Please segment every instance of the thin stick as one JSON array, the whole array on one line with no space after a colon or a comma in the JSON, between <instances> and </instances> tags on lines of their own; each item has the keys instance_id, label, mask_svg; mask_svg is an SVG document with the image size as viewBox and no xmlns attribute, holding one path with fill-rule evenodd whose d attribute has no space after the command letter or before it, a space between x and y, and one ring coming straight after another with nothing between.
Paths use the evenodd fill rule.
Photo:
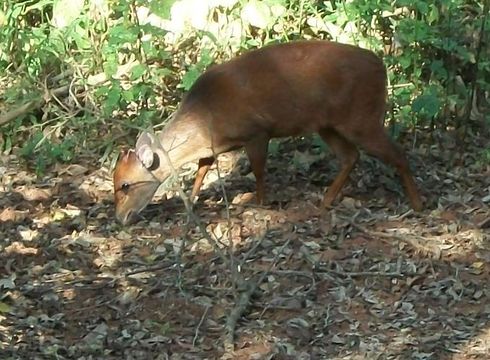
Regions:
<instances>
[{"instance_id":1,"label":"thin stick","mask_svg":"<svg viewBox=\"0 0 490 360\"><path fill-rule=\"evenodd\" d=\"M217 253L224 262L226 263L227 258L221 249L218 244L209 234L198 217L197 217L193 211L191 202L181 187L177 187L177 191L183 202L186 210L186 212L192 222L194 222L198 227L200 231L209 243L213 245ZM158 143L157 145L161 151L171 171L172 176L176 179L179 177L176 170L172 163L167 151Z\"/></svg>"},{"instance_id":2,"label":"thin stick","mask_svg":"<svg viewBox=\"0 0 490 360\"><path fill-rule=\"evenodd\" d=\"M11 111L1 116L0 117L0 126L6 124L20 116L30 112L35 109L42 107L49 99L42 97L39 99L30 101ZM62 94L67 92L69 87L68 85L65 85L47 92L47 95L58 96Z\"/></svg>"},{"instance_id":3,"label":"thin stick","mask_svg":"<svg viewBox=\"0 0 490 360\"><path fill-rule=\"evenodd\" d=\"M195 346L195 344L198 338L199 334L199 330L204 321L206 317L208 312L209 312L210 306L206 306L205 310L202 316L201 317L200 321L197 326L195 330L195 334L193 339L192 346Z\"/></svg>"},{"instance_id":4,"label":"thin stick","mask_svg":"<svg viewBox=\"0 0 490 360\"><path fill-rule=\"evenodd\" d=\"M225 353L232 352L234 349L234 338L236 326L239 319L243 314L249 305L251 297L259 286L270 272L272 268L277 262L285 247L288 246L291 240L289 238L281 247L277 253L273 261L270 265L268 270L262 273L257 282L253 282L251 280L242 282L244 283L239 287L245 289L241 293L236 305L232 310L227 319L225 327L226 335L225 334L224 345Z\"/></svg>"},{"instance_id":5,"label":"thin stick","mask_svg":"<svg viewBox=\"0 0 490 360\"><path fill-rule=\"evenodd\" d=\"M398 272L383 272L379 271L371 272L347 272L328 269L327 268L326 272L332 273L340 276L347 277L391 277L402 278L408 275L415 275L413 274L405 274ZM321 273L320 271L317 273Z\"/></svg>"}]
</instances>

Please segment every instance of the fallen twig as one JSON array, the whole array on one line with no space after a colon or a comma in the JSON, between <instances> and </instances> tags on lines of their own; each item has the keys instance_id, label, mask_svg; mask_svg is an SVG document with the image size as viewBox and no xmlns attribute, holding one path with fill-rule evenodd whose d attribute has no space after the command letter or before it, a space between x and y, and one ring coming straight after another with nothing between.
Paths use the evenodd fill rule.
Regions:
<instances>
[{"instance_id":1,"label":"fallen twig","mask_svg":"<svg viewBox=\"0 0 490 360\"><path fill-rule=\"evenodd\" d=\"M227 258L216 241L210 236L202 222L198 218L193 211L191 202L188 197L180 186L176 188L183 202L187 214L192 222L196 224L202 234L210 244L212 244L217 253L222 259L225 263ZM175 179L179 178L176 170L167 152L159 142L157 145L162 152L163 156L171 171L172 177Z\"/></svg>"},{"instance_id":2,"label":"fallen twig","mask_svg":"<svg viewBox=\"0 0 490 360\"><path fill-rule=\"evenodd\" d=\"M277 253L273 261L270 265L268 270L263 272L256 282L248 281L243 281L239 288L245 290L241 292L235 307L232 310L227 319L225 326L225 335L224 344L225 356L234 350L234 338L236 326L239 319L244 313L250 302L251 297L255 292L258 287L263 281L272 268L277 262L285 247L291 242L289 238L281 247Z\"/></svg>"},{"instance_id":3,"label":"fallen twig","mask_svg":"<svg viewBox=\"0 0 490 360\"><path fill-rule=\"evenodd\" d=\"M391 277L402 278L406 276L413 275L415 274L406 274L398 272L386 272L378 271L368 272L370 271L362 272L347 272L328 269L327 269L323 271L345 277L371 277L369 276L376 277ZM317 272L321 274L321 271Z\"/></svg>"},{"instance_id":4,"label":"fallen twig","mask_svg":"<svg viewBox=\"0 0 490 360\"><path fill-rule=\"evenodd\" d=\"M33 100L28 102L24 104L18 108L11 111L1 116L0 117L0 126L1 126L13 120L18 117L31 111L36 108L40 107L43 103L44 105L44 101L43 99L39 99L37 100Z\"/></svg>"},{"instance_id":5,"label":"fallen twig","mask_svg":"<svg viewBox=\"0 0 490 360\"><path fill-rule=\"evenodd\" d=\"M193 339L192 346L195 346L195 344L198 338L199 332L199 330L206 317L208 312L209 312L210 306L206 306L205 310L195 330L195 334Z\"/></svg>"},{"instance_id":6,"label":"fallen twig","mask_svg":"<svg viewBox=\"0 0 490 360\"><path fill-rule=\"evenodd\" d=\"M59 96L63 94L68 92L69 88L69 85L65 85L58 88L45 92L50 95L45 94L42 98L36 100L32 100L24 104L19 107L0 116L0 126L6 124L20 116L25 114L33 110L41 107L49 100L49 95L54 97Z\"/></svg>"},{"instance_id":7,"label":"fallen twig","mask_svg":"<svg viewBox=\"0 0 490 360\"><path fill-rule=\"evenodd\" d=\"M168 268L172 266L172 264L164 263L166 264L160 264L149 266L143 267L129 272L125 274L126 277L142 273L147 272L152 272L154 271Z\"/></svg>"}]
</instances>

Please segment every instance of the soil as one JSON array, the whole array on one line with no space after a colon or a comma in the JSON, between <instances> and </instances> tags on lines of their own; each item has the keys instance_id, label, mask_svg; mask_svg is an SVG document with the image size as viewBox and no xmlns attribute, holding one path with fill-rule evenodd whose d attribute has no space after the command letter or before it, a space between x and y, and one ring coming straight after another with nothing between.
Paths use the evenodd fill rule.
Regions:
<instances>
[{"instance_id":1,"label":"soil","mask_svg":"<svg viewBox=\"0 0 490 360\"><path fill-rule=\"evenodd\" d=\"M155 199L134 225L123 227L114 220L111 169L97 165L97 159L81 156L73 164L57 166L40 179L14 155L0 157L0 359L489 359L490 349L490 165L481 158L488 149L488 136L473 135L460 144L449 138L425 139L407 154L425 201L425 209L418 213L412 211L394 170L363 154L340 200L329 210L320 206L323 193L339 169L331 152L323 152L313 139L287 140L271 147L267 170L267 205L258 207L253 201L254 179L242 152L223 155L208 176L193 210L196 220L188 214L174 186L190 191L196 164L185 166L176 185L166 189L167 199ZM410 149L413 139L404 139L403 148Z\"/></svg>"}]
</instances>

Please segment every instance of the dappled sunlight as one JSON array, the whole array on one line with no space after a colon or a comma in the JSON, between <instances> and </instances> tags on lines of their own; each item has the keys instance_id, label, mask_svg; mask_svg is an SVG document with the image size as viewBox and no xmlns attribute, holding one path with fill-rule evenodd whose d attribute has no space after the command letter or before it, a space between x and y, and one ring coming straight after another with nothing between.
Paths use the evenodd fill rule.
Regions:
<instances>
[{"instance_id":1,"label":"dappled sunlight","mask_svg":"<svg viewBox=\"0 0 490 360\"><path fill-rule=\"evenodd\" d=\"M43 348L43 339L63 338L62 353L71 354L108 342L116 347L143 331L138 347L145 352L171 348L177 353L197 342L214 356L223 321L233 308L232 268L226 262L231 248L240 273L258 286L259 291L235 334L236 359L281 352L343 358L373 357L382 352L397 357L411 356L456 359L458 354L465 353L481 357L486 346L485 339L490 257L487 219L490 209L479 201L481 194L473 191L473 202L461 206L458 199L465 195L453 190L453 197L439 197L439 207L416 214L405 203L397 182L388 178L379 181L379 168L376 162L361 161L339 202L331 209L325 210L320 207L325 182L336 170L331 152L322 157L310 157L312 162L299 169L288 168L295 156L293 148L308 149L303 140L283 144L281 153L271 154L267 182L267 206L256 206L253 201L241 201L254 187L254 180L239 152L223 156L205 179L204 188L193 208L208 233L204 236L195 224L189 224L181 199L168 187L166 196L143 211L140 221L129 227L121 227L114 222L111 181L106 171L86 172L61 187L57 182L5 187L15 191L3 193L0 283L3 290L0 306L1 343L6 349L25 353ZM182 171L181 183L188 189L192 186L193 169L191 165ZM377 197L366 192L372 186L377 188ZM428 174L421 176L423 184L431 181ZM226 206L223 189L230 204ZM15 174L8 181L15 183ZM287 174L277 170L287 168Z\"/></svg>"},{"instance_id":2,"label":"dappled sunlight","mask_svg":"<svg viewBox=\"0 0 490 360\"><path fill-rule=\"evenodd\" d=\"M463 359L468 356L472 356L476 358L480 357L484 358L487 357L490 352L490 328L486 327L488 328L483 329L479 334L473 337L467 341L457 349L455 349L455 355L450 359L454 360ZM490 309L485 310L488 315Z\"/></svg>"},{"instance_id":3,"label":"dappled sunlight","mask_svg":"<svg viewBox=\"0 0 490 360\"><path fill-rule=\"evenodd\" d=\"M488 31L490 24L489 1L432 1L174 0L54 0L32 1L0 1L0 359L346 359L487 360L490 353L490 157L489 145L490 73ZM162 159L154 154L181 139L182 154L173 151L171 161L184 166L176 173L155 176ZM382 133L381 115L386 109L385 130L406 155L409 167ZM112 175L117 161L130 152L135 163ZM241 68L233 58L251 51L261 54ZM274 57L263 47L299 41ZM114 185L118 201L134 195L125 212L116 212ZM192 192L196 172L205 175L200 193ZM220 154L206 173L217 152L242 146L247 150ZM333 48L369 55L359 63L349 54ZM168 125L180 115L187 120L184 127ZM264 187L259 172L267 149ZM148 206L149 193L168 175ZM390 167L367 153L376 154L396 167ZM320 135L302 136L316 128ZM264 141L269 136L295 136ZM163 131L168 138L152 136Z\"/></svg>"},{"instance_id":4,"label":"dappled sunlight","mask_svg":"<svg viewBox=\"0 0 490 360\"><path fill-rule=\"evenodd\" d=\"M186 225L187 217L181 201L173 191L143 212L143 219L131 227L121 228L113 221L110 180L105 171L77 175L76 189L62 186L56 183L14 187L2 197L2 231L9 231L2 244L0 280L5 293L0 301L3 333L15 339L7 348L25 351L63 327L66 351L78 351L97 339L108 339L118 323L132 333L137 330L132 321L144 322L148 335L142 348L167 346L178 333L190 325L199 335L214 328L233 307L232 303L218 299L233 295L229 281L230 271L220 254L231 245L244 276L257 281L260 274L267 274L244 324L236 333L237 357L274 352L286 344L297 355L305 345L319 356L374 356L381 351L399 356L410 354L424 357L461 352L476 353L485 343L477 337L486 330L483 319L490 280L488 234L485 229L489 209L477 202L463 207L449 198L440 200L445 206L418 214L395 202L402 196L384 189L374 202L362 188L378 181L363 175L371 170L378 171L376 164L361 162L338 205L326 211L320 207L323 188L302 177L303 171L335 173L331 153L325 158L311 157L313 163L284 177L274 169L286 167L296 155L288 150L270 157L271 168L267 175L268 206L255 206L253 201L241 203L242 194L254 189L254 179L247 175L247 165L238 153L223 156L207 177L195 208L207 232L205 237L196 226ZM193 176L192 166L182 172L182 182L190 187ZM37 332L26 335L22 329L34 321ZM237 200L227 208L222 195L223 185L229 200ZM203 336L199 340L211 346L213 336ZM283 150L299 146L288 142ZM171 325L159 335L158 327ZM380 201L391 208L379 207ZM95 199L107 199L96 205Z\"/></svg>"}]
</instances>

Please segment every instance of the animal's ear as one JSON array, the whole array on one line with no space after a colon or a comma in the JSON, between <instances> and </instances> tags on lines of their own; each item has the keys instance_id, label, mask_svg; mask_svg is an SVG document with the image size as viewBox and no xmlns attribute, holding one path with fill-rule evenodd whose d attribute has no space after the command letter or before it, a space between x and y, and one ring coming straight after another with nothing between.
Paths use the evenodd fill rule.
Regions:
<instances>
[{"instance_id":1,"label":"animal's ear","mask_svg":"<svg viewBox=\"0 0 490 360\"><path fill-rule=\"evenodd\" d=\"M135 151L138 158L147 169L151 169L158 165L154 164L155 160L158 161L158 157L154 151L154 145L156 140L154 136L148 132L143 132L138 138L136 144Z\"/></svg>"},{"instance_id":2,"label":"animal's ear","mask_svg":"<svg viewBox=\"0 0 490 360\"><path fill-rule=\"evenodd\" d=\"M146 131L143 131L139 136L136 142L136 149L144 145L148 145L150 146L153 144L154 140L154 136L150 133Z\"/></svg>"}]
</instances>

